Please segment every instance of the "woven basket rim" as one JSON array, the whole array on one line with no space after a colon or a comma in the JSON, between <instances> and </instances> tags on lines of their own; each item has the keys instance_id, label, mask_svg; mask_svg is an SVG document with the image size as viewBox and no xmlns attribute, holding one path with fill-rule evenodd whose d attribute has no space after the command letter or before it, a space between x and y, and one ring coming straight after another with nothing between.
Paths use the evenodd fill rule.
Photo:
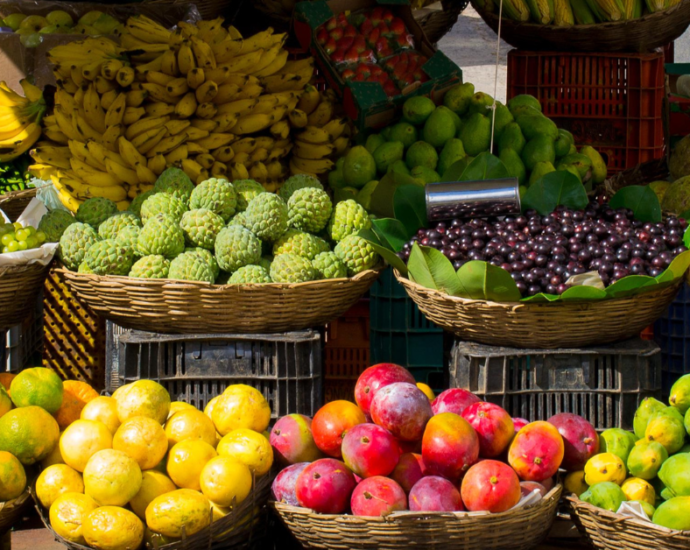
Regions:
<instances>
[{"instance_id":1,"label":"woven basket rim","mask_svg":"<svg viewBox=\"0 0 690 550\"><path fill-rule=\"evenodd\" d=\"M614 523L619 526L628 524L653 530L658 531L659 535L665 538L677 536L682 536L686 537L690 536L690 530L680 531L671 529L638 519L624 516L595 506L582 500L573 493L565 497L571 504L575 515L579 514L578 509L584 509L592 515L602 518L608 523Z\"/></svg>"},{"instance_id":2,"label":"woven basket rim","mask_svg":"<svg viewBox=\"0 0 690 550\"><path fill-rule=\"evenodd\" d=\"M21 199L33 195L37 194L37 188L31 188L27 189L19 190L9 192L4 194L0 196L0 205L1 205L12 200Z\"/></svg>"},{"instance_id":3,"label":"woven basket rim","mask_svg":"<svg viewBox=\"0 0 690 550\"><path fill-rule=\"evenodd\" d=\"M471 299L454 296L449 295L435 289L430 289L412 281L408 278L403 276L397 269L394 269L394 274L397 280L404 286L409 286L413 288L420 289L424 292L436 295L438 299L445 300L462 304L484 304L494 307L502 307L512 309L534 306L545 307L543 306L560 307L564 304L603 303L609 303L618 300L630 299L631 295L595 300L586 300L588 299L548 302L499 302L488 300L481 300ZM642 294L646 294L675 285L679 285L684 281L685 275L674 280L647 287L642 287L639 293L631 296L637 296Z\"/></svg>"},{"instance_id":4,"label":"woven basket rim","mask_svg":"<svg viewBox=\"0 0 690 550\"><path fill-rule=\"evenodd\" d=\"M563 488L562 484L558 483L540 500L534 504L497 513L479 512L425 512L403 511L397 512L381 517L356 516L349 514L320 514L311 509L279 502L273 500L269 501L269 505L278 510L312 516L316 516L321 520L331 520L339 522L345 521L349 523L359 522L364 523L391 523L403 518L446 518L456 520L467 520L490 517L495 519L506 518L518 511L528 510L545 506L554 499L559 499Z\"/></svg>"},{"instance_id":5,"label":"woven basket rim","mask_svg":"<svg viewBox=\"0 0 690 550\"><path fill-rule=\"evenodd\" d=\"M0 502L0 517L5 513L9 513L15 510L17 506L21 506L25 504L26 501L31 495L30 485L27 481L27 485L24 490L19 496L14 499L8 501Z\"/></svg>"}]
</instances>

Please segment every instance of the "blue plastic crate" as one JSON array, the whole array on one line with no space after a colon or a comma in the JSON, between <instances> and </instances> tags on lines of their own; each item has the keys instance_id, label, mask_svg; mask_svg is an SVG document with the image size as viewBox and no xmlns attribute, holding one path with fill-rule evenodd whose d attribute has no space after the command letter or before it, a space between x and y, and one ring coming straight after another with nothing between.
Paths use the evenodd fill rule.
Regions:
<instances>
[{"instance_id":1,"label":"blue plastic crate","mask_svg":"<svg viewBox=\"0 0 690 550\"><path fill-rule=\"evenodd\" d=\"M669 307L665 315L654 324L654 339L661 349L662 364L664 368L662 378L664 392L669 391L674 382L683 375L690 373L690 288L685 283L676 298Z\"/></svg>"}]
</instances>

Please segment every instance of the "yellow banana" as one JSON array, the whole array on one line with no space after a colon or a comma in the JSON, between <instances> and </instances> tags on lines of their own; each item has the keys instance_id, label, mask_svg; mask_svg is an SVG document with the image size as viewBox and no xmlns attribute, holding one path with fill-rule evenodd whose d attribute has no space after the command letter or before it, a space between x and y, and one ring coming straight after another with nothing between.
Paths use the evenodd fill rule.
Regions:
<instances>
[{"instance_id":1,"label":"yellow banana","mask_svg":"<svg viewBox=\"0 0 690 550\"><path fill-rule=\"evenodd\" d=\"M198 117L204 119L211 119L216 115L218 111L216 107L213 103L203 103L198 105L195 114Z\"/></svg>"},{"instance_id":2,"label":"yellow banana","mask_svg":"<svg viewBox=\"0 0 690 550\"><path fill-rule=\"evenodd\" d=\"M126 94L121 92L110 106L106 112L104 121L107 128L121 123L124 116L126 105Z\"/></svg>"},{"instance_id":3,"label":"yellow banana","mask_svg":"<svg viewBox=\"0 0 690 550\"><path fill-rule=\"evenodd\" d=\"M181 162L181 167L184 172L189 176L192 181L196 181L200 175L203 170L203 168L200 164L193 160L189 159L183 159Z\"/></svg>"},{"instance_id":4,"label":"yellow banana","mask_svg":"<svg viewBox=\"0 0 690 550\"><path fill-rule=\"evenodd\" d=\"M133 68L129 66L124 66L117 71L115 79L117 83L122 87L126 87L130 86L133 82L136 74Z\"/></svg>"},{"instance_id":5,"label":"yellow banana","mask_svg":"<svg viewBox=\"0 0 690 550\"><path fill-rule=\"evenodd\" d=\"M100 95L101 106L106 112L113 103L120 93L116 90L112 90Z\"/></svg>"},{"instance_id":6,"label":"yellow banana","mask_svg":"<svg viewBox=\"0 0 690 550\"><path fill-rule=\"evenodd\" d=\"M73 125L76 129L78 133L81 137L81 141L85 141L89 139L94 139L98 141L102 140L102 134L91 127L82 115L78 112L73 112L72 116L73 118Z\"/></svg>"},{"instance_id":7,"label":"yellow banana","mask_svg":"<svg viewBox=\"0 0 690 550\"><path fill-rule=\"evenodd\" d=\"M192 119L190 122L192 127L207 131L207 132L211 132L215 131L219 124L216 120L196 119Z\"/></svg>"},{"instance_id":8,"label":"yellow banana","mask_svg":"<svg viewBox=\"0 0 690 550\"><path fill-rule=\"evenodd\" d=\"M184 77L180 77L173 80L167 84L166 89L167 92L170 96L175 97L181 96L189 91L189 87L187 83L187 79Z\"/></svg>"},{"instance_id":9,"label":"yellow banana","mask_svg":"<svg viewBox=\"0 0 690 550\"><path fill-rule=\"evenodd\" d=\"M54 142L59 143L67 143L68 139L68 136L58 129L48 128L44 128L44 133L45 137Z\"/></svg>"},{"instance_id":10,"label":"yellow banana","mask_svg":"<svg viewBox=\"0 0 690 550\"><path fill-rule=\"evenodd\" d=\"M263 48L255 51L241 55L235 57L223 65L228 68L231 73L248 74L253 67L259 62L264 52Z\"/></svg>"},{"instance_id":11,"label":"yellow banana","mask_svg":"<svg viewBox=\"0 0 690 550\"><path fill-rule=\"evenodd\" d=\"M308 80L311 78L314 67L314 58L310 56L302 59L288 61L280 72L280 74L300 74L298 75L308 76Z\"/></svg>"},{"instance_id":12,"label":"yellow banana","mask_svg":"<svg viewBox=\"0 0 690 550\"><path fill-rule=\"evenodd\" d=\"M228 83L218 86L217 92L214 98L213 97L213 102L218 105L225 104L229 102L233 101L234 96L239 92L240 88L237 84Z\"/></svg>"},{"instance_id":13,"label":"yellow banana","mask_svg":"<svg viewBox=\"0 0 690 550\"><path fill-rule=\"evenodd\" d=\"M106 130L105 117L105 113L101 105L100 98L93 84L91 84L85 89L83 103L84 111L89 121L96 131L102 134Z\"/></svg>"},{"instance_id":14,"label":"yellow banana","mask_svg":"<svg viewBox=\"0 0 690 550\"><path fill-rule=\"evenodd\" d=\"M242 36L238 29L237 29L232 25L228 27L228 35L234 40L242 40Z\"/></svg>"},{"instance_id":15,"label":"yellow banana","mask_svg":"<svg viewBox=\"0 0 690 550\"><path fill-rule=\"evenodd\" d=\"M122 183L122 179L105 171L98 170L88 165L82 161L76 158L71 158L71 165L72 169L77 176L86 182L88 186L101 187L105 187L118 186ZM107 165L108 159L106 159L106 167Z\"/></svg>"},{"instance_id":16,"label":"yellow banana","mask_svg":"<svg viewBox=\"0 0 690 550\"><path fill-rule=\"evenodd\" d=\"M164 138L150 150L145 154L149 158L159 153L164 155L167 154L183 143L187 140L187 135L184 133L173 136L169 136Z\"/></svg>"},{"instance_id":17,"label":"yellow banana","mask_svg":"<svg viewBox=\"0 0 690 550\"><path fill-rule=\"evenodd\" d=\"M160 101L171 104L176 104L178 100L175 96L173 96L168 92L166 87L161 86L157 84L147 83L142 84L142 88L147 91L150 97L156 101ZM186 79L184 83L186 87Z\"/></svg>"},{"instance_id":18,"label":"yellow banana","mask_svg":"<svg viewBox=\"0 0 690 550\"><path fill-rule=\"evenodd\" d=\"M129 167L133 168L140 163L146 163L146 159L126 137L122 136L118 139L118 146L120 155L125 161Z\"/></svg>"},{"instance_id":19,"label":"yellow banana","mask_svg":"<svg viewBox=\"0 0 690 550\"><path fill-rule=\"evenodd\" d=\"M295 128L303 128L307 126L308 122L308 115L304 112L299 109L295 109L288 113L288 118L291 126Z\"/></svg>"},{"instance_id":20,"label":"yellow banana","mask_svg":"<svg viewBox=\"0 0 690 550\"><path fill-rule=\"evenodd\" d=\"M316 109L308 116L307 122L309 126L324 127L332 118L334 109L332 103L324 100L320 102Z\"/></svg>"},{"instance_id":21,"label":"yellow banana","mask_svg":"<svg viewBox=\"0 0 690 550\"><path fill-rule=\"evenodd\" d=\"M166 74L170 74L163 70L162 64L164 57L168 55L172 51L168 50L168 51L159 56L155 59L147 63L143 64L137 64L134 71L138 74L144 74L148 71L152 70L166 72Z\"/></svg>"},{"instance_id":22,"label":"yellow banana","mask_svg":"<svg viewBox=\"0 0 690 550\"><path fill-rule=\"evenodd\" d=\"M256 143L257 147L262 147L270 150L275 144L275 140L273 138L266 136L260 136L256 138Z\"/></svg>"},{"instance_id":23,"label":"yellow banana","mask_svg":"<svg viewBox=\"0 0 690 550\"><path fill-rule=\"evenodd\" d=\"M300 133L294 137L299 140L309 143L316 144L331 143L335 138L324 128L319 128L311 126L308 126Z\"/></svg>"},{"instance_id":24,"label":"yellow banana","mask_svg":"<svg viewBox=\"0 0 690 550\"><path fill-rule=\"evenodd\" d=\"M61 106L57 106L54 110L54 115L56 119L56 123L60 131L70 139L80 141L82 137L75 128L72 123L71 114L67 114Z\"/></svg>"},{"instance_id":25,"label":"yellow banana","mask_svg":"<svg viewBox=\"0 0 690 550\"><path fill-rule=\"evenodd\" d=\"M127 107L124 114L123 119L123 124L126 126L132 125L140 119L146 114L145 108L141 107Z\"/></svg>"},{"instance_id":26,"label":"yellow banana","mask_svg":"<svg viewBox=\"0 0 690 550\"><path fill-rule=\"evenodd\" d=\"M245 99L252 99L257 98L261 95L263 91L263 87L260 85L250 85L248 84L242 88L233 96L232 101L240 100Z\"/></svg>"},{"instance_id":27,"label":"yellow banana","mask_svg":"<svg viewBox=\"0 0 690 550\"><path fill-rule=\"evenodd\" d=\"M100 59L100 60L89 63L85 65L81 68L81 73L84 79L91 81L95 80L97 76L99 76L101 72L101 67L105 64L104 60Z\"/></svg>"},{"instance_id":28,"label":"yellow banana","mask_svg":"<svg viewBox=\"0 0 690 550\"><path fill-rule=\"evenodd\" d=\"M341 136L333 141L334 152L338 157L344 154L348 147L350 142L349 138L345 136Z\"/></svg>"},{"instance_id":29,"label":"yellow banana","mask_svg":"<svg viewBox=\"0 0 690 550\"><path fill-rule=\"evenodd\" d=\"M40 88L35 85L31 83L25 78L20 80L20 85L24 93L26 99L30 102L37 102L43 100L43 92Z\"/></svg>"},{"instance_id":30,"label":"yellow banana","mask_svg":"<svg viewBox=\"0 0 690 550\"><path fill-rule=\"evenodd\" d=\"M160 58L160 71L168 75L173 77L177 76L178 72L178 66L177 55L175 51L170 49L164 52Z\"/></svg>"},{"instance_id":31,"label":"yellow banana","mask_svg":"<svg viewBox=\"0 0 690 550\"><path fill-rule=\"evenodd\" d=\"M234 138L234 134L222 133L212 133L205 137L200 139L194 140L197 144L210 150L216 149L223 146L228 145Z\"/></svg>"},{"instance_id":32,"label":"yellow banana","mask_svg":"<svg viewBox=\"0 0 690 550\"><path fill-rule=\"evenodd\" d=\"M258 77L263 76L269 76L265 75L258 74L271 64L276 59L282 48L282 43L279 43L270 47L263 52L261 57L257 63L247 71L247 74L251 74Z\"/></svg>"},{"instance_id":33,"label":"yellow banana","mask_svg":"<svg viewBox=\"0 0 690 550\"><path fill-rule=\"evenodd\" d=\"M134 199L136 197L153 189L154 186L150 184L139 184L137 185L130 185L127 194L128 198ZM124 204L127 204L127 206L123 208L120 207L120 203L117 203L120 211L129 209L129 204L127 201L123 201Z\"/></svg>"},{"instance_id":34,"label":"yellow banana","mask_svg":"<svg viewBox=\"0 0 690 550\"><path fill-rule=\"evenodd\" d=\"M175 106L162 102L156 102L147 104L144 108L148 116L156 117L170 115L175 112Z\"/></svg>"},{"instance_id":35,"label":"yellow banana","mask_svg":"<svg viewBox=\"0 0 690 550\"><path fill-rule=\"evenodd\" d=\"M215 161L211 167L210 172L212 177L221 177L227 175L227 165L221 162Z\"/></svg>"},{"instance_id":36,"label":"yellow banana","mask_svg":"<svg viewBox=\"0 0 690 550\"><path fill-rule=\"evenodd\" d=\"M273 124L275 119L274 116L267 114L251 114L239 118L236 124L232 129L235 134L243 135L250 133L256 133L268 128Z\"/></svg>"},{"instance_id":37,"label":"yellow banana","mask_svg":"<svg viewBox=\"0 0 690 550\"><path fill-rule=\"evenodd\" d=\"M148 71L145 75L146 82L159 85L165 87L172 81L176 80L176 77L168 75L160 71Z\"/></svg>"},{"instance_id":38,"label":"yellow banana","mask_svg":"<svg viewBox=\"0 0 690 550\"><path fill-rule=\"evenodd\" d=\"M322 129L328 133L331 137L331 141L332 141L340 137L344 132L347 127L347 123L346 119L333 119L323 126Z\"/></svg>"},{"instance_id":39,"label":"yellow banana","mask_svg":"<svg viewBox=\"0 0 690 550\"><path fill-rule=\"evenodd\" d=\"M285 139L289 136L290 130L290 126L287 120L281 120L270 127L269 131L275 138L280 139Z\"/></svg>"},{"instance_id":40,"label":"yellow banana","mask_svg":"<svg viewBox=\"0 0 690 550\"><path fill-rule=\"evenodd\" d=\"M120 124L116 124L107 128L103 135L101 142L103 145L105 147L111 151L116 152L118 151L117 146L117 140L122 134L124 127Z\"/></svg>"},{"instance_id":41,"label":"yellow banana","mask_svg":"<svg viewBox=\"0 0 690 550\"><path fill-rule=\"evenodd\" d=\"M165 126L168 131L169 135L176 135L187 129L190 125L190 120L172 120L165 123Z\"/></svg>"},{"instance_id":42,"label":"yellow banana","mask_svg":"<svg viewBox=\"0 0 690 550\"><path fill-rule=\"evenodd\" d=\"M194 160L200 164L205 170L210 170L215 160L213 156L209 154L202 154L196 156Z\"/></svg>"},{"instance_id":43,"label":"yellow banana","mask_svg":"<svg viewBox=\"0 0 690 550\"><path fill-rule=\"evenodd\" d=\"M125 136L128 140L132 140L137 136L151 129L161 127L170 120L170 117L166 116L162 117L148 117L141 119L125 129Z\"/></svg>"},{"instance_id":44,"label":"yellow banana","mask_svg":"<svg viewBox=\"0 0 690 550\"><path fill-rule=\"evenodd\" d=\"M234 141L231 145L235 153L252 153L258 146L257 142L257 138L251 137L247 137Z\"/></svg>"},{"instance_id":45,"label":"yellow banana","mask_svg":"<svg viewBox=\"0 0 690 550\"><path fill-rule=\"evenodd\" d=\"M177 64L179 73L185 76L187 75L187 73L196 67L196 63L195 58L189 43L185 41L181 44L179 49L177 53Z\"/></svg>"},{"instance_id":46,"label":"yellow banana","mask_svg":"<svg viewBox=\"0 0 690 550\"><path fill-rule=\"evenodd\" d=\"M198 67L193 69L187 73L187 83L189 88L195 90L204 83L205 77L204 68Z\"/></svg>"},{"instance_id":47,"label":"yellow banana","mask_svg":"<svg viewBox=\"0 0 690 550\"><path fill-rule=\"evenodd\" d=\"M218 126L216 127L215 131L220 132L225 132L232 129L236 123L238 119L237 115L229 113L217 114L212 120L217 122Z\"/></svg>"},{"instance_id":48,"label":"yellow banana","mask_svg":"<svg viewBox=\"0 0 690 550\"><path fill-rule=\"evenodd\" d=\"M268 178L268 172L266 166L263 162L256 162L250 166L249 170L249 174L250 178L260 183L264 183Z\"/></svg>"},{"instance_id":49,"label":"yellow banana","mask_svg":"<svg viewBox=\"0 0 690 550\"><path fill-rule=\"evenodd\" d=\"M110 59L101 65L100 72L101 76L109 80L114 80L119 70L125 66L122 60L116 59Z\"/></svg>"},{"instance_id":50,"label":"yellow banana","mask_svg":"<svg viewBox=\"0 0 690 550\"><path fill-rule=\"evenodd\" d=\"M321 99L319 91L312 85L308 84L300 97L297 108L309 115L316 109Z\"/></svg>"},{"instance_id":51,"label":"yellow banana","mask_svg":"<svg viewBox=\"0 0 690 550\"><path fill-rule=\"evenodd\" d=\"M190 141L196 141L204 138L211 134L209 132L199 128L194 127L190 127L185 130L187 136Z\"/></svg>"},{"instance_id":52,"label":"yellow banana","mask_svg":"<svg viewBox=\"0 0 690 550\"><path fill-rule=\"evenodd\" d=\"M136 171L121 165L109 159L106 159L106 167L109 175L130 185L135 185L139 183L139 180Z\"/></svg>"},{"instance_id":53,"label":"yellow banana","mask_svg":"<svg viewBox=\"0 0 690 550\"><path fill-rule=\"evenodd\" d=\"M179 100L175 106L174 111L177 116L181 118L188 118L194 114L197 108L197 104L194 92L188 92Z\"/></svg>"},{"instance_id":54,"label":"yellow banana","mask_svg":"<svg viewBox=\"0 0 690 550\"><path fill-rule=\"evenodd\" d=\"M279 180L284 178L286 172L285 168L281 162L277 160L275 160L266 164L268 175L268 179Z\"/></svg>"},{"instance_id":55,"label":"yellow banana","mask_svg":"<svg viewBox=\"0 0 690 550\"><path fill-rule=\"evenodd\" d=\"M329 171L333 168L334 164L330 159L304 159L293 155L291 162L297 168L307 173L318 174L324 173Z\"/></svg>"},{"instance_id":56,"label":"yellow banana","mask_svg":"<svg viewBox=\"0 0 690 550\"><path fill-rule=\"evenodd\" d=\"M37 164L45 164L64 169L70 169L69 155L70 153L68 148L60 147L48 147L38 147L31 150L29 154ZM64 153L66 149L67 154Z\"/></svg>"},{"instance_id":57,"label":"yellow banana","mask_svg":"<svg viewBox=\"0 0 690 550\"><path fill-rule=\"evenodd\" d=\"M201 104L211 102L216 97L219 88L215 82L211 80L205 82L196 89L195 94L197 102Z\"/></svg>"},{"instance_id":58,"label":"yellow banana","mask_svg":"<svg viewBox=\"0 0 690 550\"><path fill-rule=\"evenodd\" d=\"M316 160L330 156L334 150L334 145L330 144L311 144L306 142L296 141L293 150L293 154L303 159Z\"/></svg>"},{"instance_id":59,"label":"yellow banana","mask_svg":"<svg viewBox=\"0 0 690 550\"><path fill-rule=\"evenodd\" d=\"M218 114L226 114L240 116L251 114L253 109L257 103L257 99L245 99L223 104L218 106Z\"/></svg>"},{"instance_id":60,"label":"yellow banana","mask_svg":"<svg viewBox=\"0 0 690 550\"><path fill-rule=\"evenodd\" d=\"M309 81L311 77L304 77L300 75L287 73L289 74L277 74L262 78L261 83L266 93L273 93L291 90L302 90Z\"/></svg>"},{"instance_id":61,"label":"yellow banana","mask_svg":"<svg viewBox=\"0 0 690 550\"><path fill-rule=\"evenodd\" d=\"M128 18L126 25L128 31L141 40L151 43L162 43L167 44L170 37L171 32L163 26L151 19L143 15L139 15Z\"/></svg>"},{"instance_id":62,"label":"yellow banana","mask_svg":"<svg viewBox=\"0 0 690 550\"><path fill-rule=\"evenodd\" d=\"M233 161L240 164L246 165L249 163L250 153L244 152L236 152L234 156Z\"/></svg>"},{"instance_id":63,"label":"yellow banana","mask_svg":"<svg viewBox=\"0 0 690 550\"><path fill-rule=\"evenodd\" d=\"M188 144L182 144L163 157L164 161L167 165L171 165L176 164L187 158L188 158Z\"/></svg>"},{"instance_id":64,"label":"yellow banana","mask_svg":"<svg viewBox=\"0 0 690 550\"><path fill-rule=\"evenodd\" d=\"M187 154L193 156L193 155L206 154L210 152L207 148L203 147L197 143L190 141L186 141L185 145L187 149Z\"/></svg>"},{"instance_id":65,"label":"yellow banana","mask_svg":"<svg viewBox=\"0 0 690 550\"><path fill-rule=\"evenodd\" d=\"M258 71L253 72L252 74L258 77L266 77L274 74L281 70L284 66L288 59L289 53L287 50L281 50L275 58L266 66L262 69Z\"/></svg>"},{"instance_id":66,"label":"yellow banana","mask_svg":"<svg viewBox=\"0 0 690 550\"><path fill-rule=\"evenodd\" d=\"M68 144L69 150L73 157L69 159L69 164L68 168L74 169L74 165L71 163L79 161L86 164L92 168L103 171L105 170L105 166L104 161L102 161L90 153L85 143L79 142L71 139Z\"/></svg>"},{"instance_id":67,"label":"yellow banana","mask_svg":"<svg viewBox=\"0 0 690 550\"><path fill-rule=\"evenodd\" d=\"M117 202L127 198L127 193L124 187L118 185L114 186L102 187L91 186L80 180L75 178L70 178L65 176L60 178L60 184L73 196L83 201L95 197L106 198Z\"/></svg>"},{"instance_id":68,"label":"yellow banana","mask_svg":"<svg viewBox=\"0 0 690 550\"><path fill-rule=\"evenodd\" d=\"M223 163L226 163L233 159L234 155L234 151L231 145L217 149L218 150L214 151L214 155L217 160Z\"/></svg>"},{"instance_id":69,"label":"yellow banana","mask_svg":"<svg viewBox=\"0 0 690 550\"><path fill-rule=\"evenodd\" d=\"M160 154L154 156L147 161L147 166L154 174L159 175L164 171L167 165L166 161L166 157Z\"/></svg>"},{"instance_id":70,"label":"yellow banana","mask_svg":"<svg viewBox=\"0 0 690 550\"><path fill-rule=\"evenodd\" d=\"M269 152L266 148L261 147L257 147L257 149L250 155L249 160L251 163L258 162L262 162L268 158Z\"/></svg>"},{"instance_id":71,"label":"yellow banana","mask_svg":"<svg viewBox=\"0 0 690 550\"><path fill-rule=\"evenodd\" d=\"M233 180L242 179L249 179L249 173L245 165L241 163L235 163L230 164L230 169Z\"/></svg>"},{"instance_id":72,"label":"yellow banana","mask_svg":"<svg viewBox=\"0 0 690 550\"><path fill-rule=\"evenodd\" d=\"M100 162L105 167L105 160L110 159L115 162L124 166L128 165L119 154L108 149L98 142L92 140L87 143L87 148L90 154Z\"/></svg>"},{"instance_id":73,"label":"yellow banana","mask_svg":"<svg viewBox=\"0 0 690 550\"><path fill-rule=\"evenodd\" d=\"M138 136L132 140L132 143L141 154L145 155L167 135L167 129L163 128L154 128Z\"/></svg>"},{"instance_id":74,"label":"yellow banana","mask_svg":"<svg viewBox=\"0 0 690 550\"><path fill-rule=\"evenodd\" d=\"M140 182L152 185L155 184L157 177L155 173L151 170L148 167L145 163L141 164L137 164L136 169L136 174Z\"/></svg>"},{"instance_id":75,"label":"yellow banana","mask_svg":"<svg viewBox=\"0 0 690 550\"><path fill-rule=\"evenodd\" d=\"M289 168L291 174L296 175L302 174L311 176L317 179L320 177L316 172L312 172L306 171L296 166L294 162L294 157L289 162Z\"/></svg>"},{"instance_id":76,"label":"yellow banana","mask_svg":"<svg viewBox=\"0 0 690 550\"><path fill-rule=\"evenodd\" d=\"M216 60L212 49L210 45L196 37L191 37L190 40L192 50L196 60L196 64L198 67L212 69L216 68Z\"/></svg>"}]
</instances>

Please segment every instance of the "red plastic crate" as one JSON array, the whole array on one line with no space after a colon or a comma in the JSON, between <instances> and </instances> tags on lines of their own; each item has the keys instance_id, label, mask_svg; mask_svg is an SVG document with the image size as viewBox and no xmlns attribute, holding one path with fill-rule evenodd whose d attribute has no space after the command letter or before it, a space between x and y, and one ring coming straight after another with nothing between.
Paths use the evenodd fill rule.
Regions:
<instances>
[{"instance_id":1,"label":"red plastic crate","mask_svg":"<svg viewBox=\"0 0 690 550\"><path fill-rule=\"evenodd\" d=\"M661 52L646 54L570 54L559 52L527 52L513 49L508 55L508 99L520 94L530 94L539 99L544 113L560 127L572 132L578 145L591 145L598 149L607 159L610 175L641 163L661 158L664 153L663 105L665 94L664 57Z\"/></svg>"}]
</instances>

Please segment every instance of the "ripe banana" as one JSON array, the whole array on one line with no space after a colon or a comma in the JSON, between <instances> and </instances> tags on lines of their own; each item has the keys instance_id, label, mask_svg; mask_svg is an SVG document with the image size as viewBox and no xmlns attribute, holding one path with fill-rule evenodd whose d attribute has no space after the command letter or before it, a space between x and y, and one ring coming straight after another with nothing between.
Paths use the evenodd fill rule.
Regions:
<instances>
[{"instance_id":1,"label":"ripe banana","mask_svg":"<svg viewBox=\"0 0 690 550\"><path fill-rule=\"evenodd\" d=\"M167 164L166 161L166 157L160 154L154 156L147 161L147 166L154 174L159 175L165 170Z\"/></svg>"},{"instance_id":2,"label":"ripe banana","mask_svg":"<svg viewBox=\"0 0 690 550\"><path fill-rule=\"evenodd\" d=\"M308 115L304 112L299 109L295 109L288 113L288 118L292 127L297 128L303 128L307 126L308 122Z\"/></svg>"},{"instance_id":3,"label":"ripe banana","mask_svg":"<svg viewBox=\"0 0 690 550\"><path fill-rule=\"evenodd\" d=\"M293 152L294 155L303 159L312 160L318 160L330 156L334 150L334 146L331 144L311 144L306 142L296 141L294 145Z\"/></svg>"},{"instance_id":4,"label":"ripe banana","mask_svg":"<svg viewBox=\"0 0 690 550\"><path fill-rule=\"evenodd\" d=\"M198 103L205 103L213 101L218 93L219 89L217 84L214 81L210 80L205 82L196 88L195 95L196 99Z\"/></svg>"},{"instance_id":5,"label":"ripe banana","mask_svg":"<svg viewBox=\"0 0 690 550\"><path fill-rule=\"evenodd\" d=\"M121 157L122 157L130 168L135 168L137 164L146 163L146 157L140 153L134 145L125 137L121 136L118 140L118 146Z\"/></svg>"},{"instance_id":6,"label":"ripe banana","mask_svg":"<svg viewBox=\"0 0 690 550\"><path fill-rule=\"evenodd\" d=\"M125 126L129 126L133 124L143 117L146 113L145 108L141 107L127 107L124 114L123 119L123 123Z\"/></svg>"},{"instance_id":7,"label":"ripe banana","mask_svg":"<svg viewBox=\"0 0 690 550\"><path fill-rule=\"evenodd\" d=\"M160 102L148 103L144 108L148 116L157 117L169 115L175 112L175 106L166 103Z\"/></svg>"},{"instance_id":8,"label":"ripe banana","mask_svg":"<svg viewBox=\"0 0 690 550\"><path fill-rule=\"evenodd\" d=\"M293 165L300 170L307 173L316 174L320 174L328 172L333 168L334 164L330 159L317 159L313 160L309 159L304 159L294 155L291 160L291 165Z\"/></svg>"},{"instance_id":9,"label":"ripe banana","mask_svg":"<svg viewBox=\"0 0 690 550\"><path fill-rule=\"evenodd\" d=\"M188 118L194 114L197 108L197 103L194 92L188 92L178 101L174 108L174 111L177 116L181 118Z\"/></svg>"},{"instance_id":10,"label":"ripe banana","mask_svg":"<svg viewBox=\"0 0 690 550\"><path fill-rule=\"evenodd\" d=\"M204 83L205 79L205 74L203 68L198 67L193 69L187 73L187 83L189 88L195 90Z\"/></svg>"},{"instance_id":11,"label":"ripe banana","mask_svg":"<svg viewBox=\"0 0 690 550\"><path fill-rule=\"evenodd\" d=\"M305 88L304 91L300 97L297 108L309 115L316 109L321 99L319 91L312 85L308 84Z\"/></svg>"}]
</instances>

